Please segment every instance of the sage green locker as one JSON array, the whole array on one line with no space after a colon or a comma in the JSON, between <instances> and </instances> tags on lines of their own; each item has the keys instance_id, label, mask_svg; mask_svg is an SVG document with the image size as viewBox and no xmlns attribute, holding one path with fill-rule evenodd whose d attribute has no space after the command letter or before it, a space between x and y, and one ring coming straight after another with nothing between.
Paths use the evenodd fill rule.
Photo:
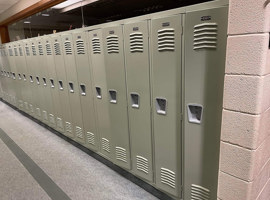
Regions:
<instances>
[{"instance_id":1,"label":"sage green locker","mask_svg":"<svg viewBox=\"0 0 270 200\"><path fill-rule=\"evenodd\" d=\"M36 101L37 91L36 93L37 88L35 83L34 80L34 74L31 63L31 56L30 51L31 53L31 48L30 39L28 39L23 41L24 50L25 54L26 66L28 74L24 74L27 76L25 78L29 85L29 88L31 92L29 102L28 101L29 111L30 115L35 118L35 109Z\"/></svg>"},{"instance_id":2,"label":"sage green locker","mask_svg":"<svg viewBox=\"0 0 270 200\"><path fill-rule=\"evenodd\" d=\"M128 93L127 96L128 100L129 120L131 143L131 148L132 170L135 174L149 181L153 181L152 142L151 117L150 74L149 42L148 21L147 20L139 22L124 25L125 61Z\"/></svg>"},{"instance_id":3,"label":"sage green locker","mask_svg":"<svg viewBox=\"0 0 270 200\"><path fill-rule=\"evenodd\" d=\"M65 66L66 72L66 76L68 83L68 89L69 93L70 105L72 117L73 126L74 128L75 140L82 144L85 144L85 135L83 127L82 110L81 108L79 88L78 83L76 66L74 53L75 54L76 53L73 44L72 34L68 33L70 34L65 34L61 35L61 36L63 47L64 53L63 51Z\"/></svg>"},{"instance_id":4,"label":"sage green locker","mask_svg":"<svg viewBox=\"0 0 270 200\"><path fill-rule=\"evenodd\" d=\"M14 51L14 55L13 60L14 58L14 64L12 68L12 74L15 85L15 89L17 100L17 105L18 109L23 110L24 106L23 108L23 90L21 78L21 67L20 63L19 54L17 43L18 42L12 42L11 44Z\"/></svg>"},{"instance_id":5,"label":"sage green locker","mask_svg":"<svg viewBox=\"0 0 270 200\"><path fill-rule=\"evenodd\" d=\"M71 138L75 137L74 136L74 126L72 122L72 118L70 104L69 93L68 82L66 76L66 72L63 53L64 55L64 50L62 45L61 38L59 34L55 35L52 35L53 44L54 48L54 57L56 73L58 82L57 85L59 92L60 101L62 108L62 113L63 119L58 116L56 123L58 127L62 127L65 131L65 135Z\"/></svg>"},{"instance_id":6,"label":"sage green locker","mask_svg":"<svg viewBox=\"0 0 270 200\"><path fill-rule=\"evenodd\" d=\"M6 45L4 45L2 46L3 50L3 66L2 66L4 78L4 89L3 87L4 91L4 100L8 102L9 102L9 79L7 75L8 75L7 72L8 72L7 68L8 64L8 53Z\"/></svg>"},{"instance_id":7,"label":"sage green locker","mask_svg":"<svg viewBox=\"0 0 270 200\"><path fill-rule=\"evenodd\" d=\"M54 116L50 115L50 117L51 124L54 119L54 122L56 130L64 134L64 128L62 123L55 123L61 121L64 119L63 114L60 98L58 87L58 81L56 73L56 69L53 52L53 41L51 37L45 37L47 38L43 38L43 43L45 43L46 51L46 61L47 65L46 68L48 75L48 85L51 89L52 100L53 106L54 111L53 109Z\"/></svg>"},{"instance_id":8,"label":"sage green locker","mask_svg":"<svg viewBox=\"0 0 270 200\"><path fill-rule=\"evenodd\" d=\"M181 148L181 85L181 53L182 19L181 15L176 15L174 16L166 17L152 20L152 31L151 35L152 43L152 69L153 111L153 121L155 149L156 181L157 187L175 196L181 196Z\"/></svg>"},{"instance_id":9,"label":"sage green locker","mask_svg":"<svg viewBox=\"0 0 270 200\"><path fill-rule=\"evenodd\" d=\"M94 74L93 75L93 86L94 102L96 113L95 113L97 125L97 129L100 139L99 143L100 149L100 153L107 158L111 160L112 158L112 146L111 137L109 112L108 101L107 85L105 65L104 58L104 50L102 38L102 29L97 29L99 30L94 30L87 33L90 57L89 55L90 73Z\"/></svg>"},{"instance_id":10,"label":"sage green locker","mask_svg":"<svg viewBox=\"0 0 270 200\"><path fill-rule=\"evenodd\" d=\"M31 86L29 80L29 75L27 67L25 51L24 50L24 46L23 42L19 41L18 44L19 54L21 70L21 75L22 85L24 89L23 88L24 102L24 109L29 115L30 113L29 102L31 102L32 96Z\"/></svg>"},{"instance_id":11,"label":"sage green locker","mask_svg":"<svg viewBox=\"0 0 270 200\"><path fill-rule=\"evenodd\" d=\"M208 9L200 11L188 12L185 19L185 29L184 33L185 41L185 114L184 142L185 146L184 151L184 165L185 169L184 180L185 180L184 199L217 199L217 190L218 180L220 137L222 110L223 91L224 73L226 53L227 29L227 7L220 7L222 8Z\"/></svg>"},{"instance_id":12,"label":"sage green locker","mask_svg":"<svg viewBox=\"0 0 270 200\"><path fill-rule=\"evenodd\" d=\"M131 165L130 156L130 150L129 133L128 120L127 99L126 76L125 72L124 53L123 34L122 25L117 26L105 28L102 31L103 36L102 38L104 46L105 54L104 52L106 74L108 93L109 112L111 128L112 142L113 142L112 149L114 157L114 162L118 165L127 169L130 169Z\"/></svg>"},{"instance_id":13,"label":"sage green locker","mask_svg":"<svg viewBox=\"0 0 270 200\"><path fill-rule=\"evenodd\" d=\"M76 64L76 68L79 87L79 92L81 105L82 109L83 123L84 132L86 137L86 146L94 151L98 150L98 143L99 137L97 133L96 126L95 116L94 101L94 97L92 85L92 74L90 73L89 60L89 56L87 46L87 34L85 32L81 32L77 33L72 33L75 51L74 52Z\"/></svg>"},{"instance_id":14,"label":"sage green locker","mask_svg":"<svg viewBox=\"0 0 270 200\"><path fill-rule=\"evenodd\" d=\"M54 119L52 118L50 118L50 116L54 116L53 112L53 108L51 92L49 82L47 68L47 63L45 46L42 39L44 37L39 37L36 39L37 47L37 56L39 63L40 81L41 86L43 91L44 99L43 103L42 116L43 121L49 126L53 128L55 127Z\"/></svg>"}]
</instances>

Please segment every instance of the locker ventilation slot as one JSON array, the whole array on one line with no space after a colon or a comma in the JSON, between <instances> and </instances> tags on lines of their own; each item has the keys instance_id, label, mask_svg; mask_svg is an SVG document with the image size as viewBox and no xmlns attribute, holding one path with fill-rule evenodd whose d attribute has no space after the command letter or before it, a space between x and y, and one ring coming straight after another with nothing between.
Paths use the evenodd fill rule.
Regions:
<instances>
[{"instance_id":1,"label":"locker ventilation slot","mask_svg":"<svg viewBox=\"0 0 270 200\"><path fill-rule=\"evenodd\" d=\"M29 104L31 114L32 113L34 113L33 105L31 104Z\"/></svg>"},{"instance_id":2,"label":"locker ventilation slot","mask_svg":"<svg viewBox=\"0 0 270 200\"><path fill-rule=\"evenodd\" d=\"M172 28L163 28L165 29L158 30L158 51L174 51L175 49L175 36L174 29Z\"/></svg>"},{"instance_id":3,"label":"locker ventilation slot","mask_svg":"<svg viewBox=\"0 0 270 200\"><path fill-rule=\"evenodd\" d=\"M133 53L139 52L143 52L143 34L140 32L134 32L136 33L131 33L130 36L130 52Z\"/></svg>"},{"instance_id":4,"label":"locker ventilation slot","mask_svg":"<svg viewBox=\"0 0 270 200\"><path fill-rule=\"evenodd\" d=\"M109 154L110 152L110 145L109 140L105 139L107 138L102 138L102 148L103 150L108 152Z\"/></svg>"},{"instance_id":5,"label":"locker ventilation slot","mask_svg":"<svg viewBox=\"0 0 270 200\"><path fill-rule=\"evenodd\" d=\"M52 55L52 52L51 47L49 43L47 43L46 46L46 51L47 55Z\"/></svg>"},{"instance_id":6,"label":"locker ventilation slot","mask_svg":"<svg viewBox=\"0 0 270 200\"><path fill-rule=\"evenodd\" d=\"M36 113L38 117L41 117L41 112L40 108L36 108Z\"/></svg>"},{"instance_id":7,"label":"locker ventilation slot","mask_svg":"<svg viewBox=\"0 0 270 200\"><path fill-rule=\"evenodd\" d=\"M18 56L18 52L17 48L14 48L15 57L16 56Z\"/></svg>"},{"instance_id":8,"label":"locker ventilation slot","mask_svg":"<svg viewBox=\"0 0 270 200\"><path fill-rule=\"evenodd\" d=\"M27 46L25 47L26 55L29 56L30 56L30 54L29 47Z\"/></svg>"},{"instance_id":9,"label":"locker ventilation slot","mask_svg":"<svg viewBox=\"0 0 270 200\"><path fill-rule=\"evenodd\" d=\"M173 188L175 188L175 174L174 172L170 170L165 168L161 168L161 183L165 184Z\"/></svg>"},{"instance_id":10,"label":"locker ventilation slot","mask_svg":"<svg viewBox=\"0 0 270 200\"><path fill-rule=\"evenodd\" d=\"M119 45L118 36L114 35L109 35L111 36L107 36L107 49L108 53L119 53Z\"/></svg>"},{"instance_id":11,"label":"locker ventilation slot","mask_svg":"<svg viewBox=\"0 0 270 200\"><path fill-rule=\"evenodd\" d=\"M191 200L209 200L210 198L210 190L207 189L203 187L198 185L192 184L191 187Z\"/></svg>"},{"instance_id":12,"label":"locker ventilation slot","mask_svg":"<svg viewBox=\"0 0 270 200\"><path fill-rule=\"evenodd\" d=\"M57 117L57 127L61 129L62 131L63 129L63 123L61 118Z\"/></svg>"},{"instance_id":13,"label":"locker ventilation slot","mask_svg":"<svg viewBox=\"0 0 270 200\"><path fill-rule=\"evenodd\" d=\"M66 55L72 55L72 53L71 42L69 41L65 41L64 43L65 51Z\"/></svg>"},{"instance_id":14,"label":"locker ventilation slot","mask_svg":"<svg viewBox=\"0 0 270 200\"><path fill-rule=\"evenodd\" d=\"M20 46L19 48L19 52L20 56L23 56L22 48Z\"/></svg>"},{"instance_id":15,"label":"locker ventilation slot","mask_svg":"<svg viewBox=\"0 0 270 200\"><path fill-rule=\"evenodd\" d=\"M43 111L43 119L47 121L48 121L47 111Z\"/></svg>"},{"instance_id":16,"label":"locker ventilation slot","mask_svg":"<svg viewBox=\"0 0 270 200\"><path fill-rule=\"evenodd\" d=\"M85 54L85 51L84 44L83 40L76 40L76 42L77 54Z\"/></svg>"},{"instance_id":17,"label":"locker ventilation slot","mask_svg":"<svg viewBox=\"0 0 270 200\"><path fill-rule=\"evenodd\" d=\"M56 55L61 55L60 46L59 42L55 42L54 45L55 56Z\"/></svg>"},{"instance_id":18,"label":"locker ventilation slot","mask_svg":"<svg viewBox=\"0 0 270 200\"><path fill-rule=\"evenodd\" d=\"M194 26L194 35L193 48L194 50L203 49L216 49L217 41L217 32L218 28L217 27L217 23L203 23Z\"/></svg>"},{"instance_id":19,"label":"locker ventilation slot","mask_svg":"<svg viewBox=\"0 0 270 200\"><path fill-rule=\"evenodd\" d=\"M9 49L9 56L13 56L13 52L12 49Z\"/></svg>"},{"instance_id":20,"label":"locker ventilation slot","mask_svg":"<svg viewBox=\"0 0 270 200\"><path fill-rule=\"evenodd\" d=\"M49 119L50 123L54 125L55 123L55 119L53 114L49 114Z\"/></svg>"},{"instance_id":21,"label":"locker ventilation slot","mask_svg":"<svg viewBox=\"0 0 270 200\"><path fill-rule=\"evenodd\" d=\"M86 132L87 140L89 144L95 145L95 139L94 134L90 132Z\"/></svg>"},{"instance_id":22,"label":"locker ventilation slot","mask_svg":"<svg viewBox=\"0 0 270 200\"><path fill-rule=\"evenodd\" d=\"M100 42L99 38L93 38L92 41L93 50L93 54L100 54L101 52Z\"/></svg>"},{"instance_id":23,"label":"locker ventilation slot","mask_svg":"<svg viewBox=\"0 0 270 200\"><path fill-rule=\"evenodd\" d=\"M136 160L137 170L142 171L147 174L148 174L149 171L148 170L149 166L148 163L148 159L145 158L140 156L136 156Z\"/></svg>"},{"instance_id":24,"label":"locker ventilation slot","mask_svg":"<svg viewBox=\"0 0 270 200\"><path fill-rule=\"evenodd\" d=\"M33 56L34 56L38 55L36 53L36 49L34 45L32 45L32 50Z\"/></svg>"},{"instance_id":25,"label":"locker ventilation slot","mask_svg":"<svg viewBox=\"0 0 270 200\"><path fill-rule=\"evenodd\" d=\"M83 139L83 137L82 128L81 128L77 126L76 127L76 136L81 139Z\"/></svg>"},{"instance_id":26,"label":"locker ventilation slot","mask_svg":"<svg viewBox=\"0 0 270 200\"><path fill-rule=\"evenodd\" d=\"M72 128L71 123L67 122L66 123L66 132L71 133L72 133Z\"/></svg>"},{"instance_id":27,"label":"locker ventilation slot","mask_svg":"<svg viewBox=\"0 0 270 200\"><path fill-rule=\"evenodd\" d=\"M116 147L116 159L119 160L124 161L122 162L127 162L127 156L126 149L125 149L121 147Z\"/></svg>"},{"instance_id":28,"label":"locker ventilation slot","mask_svg":"<svg viewBox=\"0 0 270 200\"><path fill-rule=\"evenodd\" d=\"M43 49L41 44L38 45L39 55L43 55L44 53L43 54Z\"/></svg>"}]
</instances>

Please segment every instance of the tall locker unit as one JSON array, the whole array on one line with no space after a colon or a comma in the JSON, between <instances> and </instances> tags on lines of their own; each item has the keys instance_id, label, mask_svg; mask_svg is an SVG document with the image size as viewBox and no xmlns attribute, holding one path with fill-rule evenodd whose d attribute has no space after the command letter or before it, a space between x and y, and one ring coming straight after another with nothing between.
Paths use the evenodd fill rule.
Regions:
<instances>
[{"instance_id":1,"label":"tall locker unit","mask_svg":"<svg viewBox=\"0 0 270 200\"><path fill-rule=\"evenodd\" d=\"M43 38L43 44L45 44L46 50L46 62L47 64L46 68L48 75L48 85L51 89L51 91L53 107L54 116L50 115L50 120L52 125L52 120L54 120L55 127L58 132L64 133L64 130L63 123L55 123L60 121L62 122L63 117L63 113L59 94L58 85L58 81L56 73L56 69L53 52L53 42L52 38L47 36L46 38Z\"/></svg>"},{"instance_id":2,"label":"tall locker unit","mask_svg":"<svg viewBox=\"0 0 270 200\"><path fill-rule=\"evenodd\" d=\"M83 123L86 139L86 146L93 150L98 150L98 140L99 138L96 129L95 113L94 104L94 98L92 84L92 74L90 73L89 58L87 47L87 34L85 32L81 32L77 33L72 33L75 49L74 53L76 62L76 68L78 80L79 88L79 92L82 109Z\"/></svg>"},{"instance_id":3,"label":"tall locker unit","mask_svg":"<svg viewBox=\"0 0 270 200\"><path fill-rule=\"evenodd\" d=\"M200 11L188 11L185 18L185 27L184 31L185 45L185 109L184 115L186 119L184 129L184 150L185 154L184 163L185 170L184 181L185 188L184 199L217 199L217 193L219 161L219 151L223 93L224 71L226 53L227 27L227 7L219 7L221 8L208 9Z\"/></svg>"},{"instance_id":4,"label":"tall locker unit","mask_svg":"<svg viewBox=\"0 0 270 200\"><path fill-rule=\"evenodd\" d=\"M131 165L130 156L130 148L129 133L128 120L126 80L124 54L123 34L122 25L102 29L103 36L102 39L104 41L105 57L105 63L108 92L109 113L110 119L113 147L112 149L114 157L114 162L118 165L127 169L130 169Z\"/></svg>"},{"instance_id":5,"label":"tall locker unit","mask_svg":"<svg viewBox=\"0 0 270 200\"><path fill-rule=\"evenodd\" d=\"M37 87L34 81L34 74L32 66L32 62L31 51L31 46L30 39L28 39L23 41L25 56L27 73L29 74L24 74L29 76L25 77L29 84L29 88L31 92L31 95L28 104L29 108L29 112L32 117L35 117L35 109L37 102Z\"/></svg>"},{"instance_id":6,"label":"tall locker unit","mask_svg":"<svg viewBox=\"0 0 270 200\"><path fill-rule=\"evenodd\" d=\"M152 142L151 119L150 72L149 43L149 25L147 20L139 22L124 25L125 58L125 62L127 78L128 98L129 121L131 144L131 149L132 169L135 174L149 181L153 181Z\"/></svg>"},{"instance_id":7,"label":"tall locker unit","mask_svg":"<svg viewBox=\"0 0 270 200\"><path fill-rule=\"evenodd\" d=\"M45 123L46 123L46 119L45 121L42 116L42 111L45 110L45 104L46 106L45 99L45 95L43 90L41 74L40 69L41 71L40 65L39 67L38 48L36 38L34 38L30 40L31 49L30 54L30 65L33 75L34 86L35 84L36 86L36 93L33 94L33 96L36 100L35 108L36 118Z\"/></svg>"},{"instance_id":8,"label":"tall locker unit","mask_svg":"<svg viewBox=\"0 0 270 200\"><path fill-rule=\"evenodd\" d=\"M3 55L3 66L2 66L4 78L4 88L3 86L4 92L4 100L8 102L9 100L8 89L8 85L9 81L7 75L7 68L8 62L7 60L8 52L5 45L2 45Z\"/></svg>"},{"instance_id":9,"label":"tall locker unit","mask_svg":"<svg viewBox=\"0 0 270 200\"><path fill-rule=\"evenodd\" d=\"M153 113L153 121L155 153L156 177L156 184L158 188L175 196L181 196L181 123L181 76L181 55L182 19L181 15L173 16L155 19L152 20L152 31L151 35L152 43L152 69Z\"/></svg>"},{"instance_id":10,"label":"tall locker unit","mask_svg":"<svg viewBox=\"0 0 270 200\"><path fill-rule=\"evenodd\" d=\"M32 114L30 112L29 106L29 102L31 102L32 96L31 86L29 80L29 75L26 62L26 56L25 54L23 42L19 41L18 44L19 53L19 57L20 61L19 61L21 68L21 78L23 90L24 100L23 105L24 103L24 109L28 114Z\"/></svg>"},{"instance_id":11,"label":"tall locker unit","mask_svg":"<svg viewBox=\"0 0 270 200\"><path fill-rule=\"evenodd\" d=\"M87 33L89 48L90 73L92 73L93 81L92 79L93 85L94 102L96 113L95 112L96 119L97 129L100 139L100 153L107 158L111 160L112 158L112 144L111 140L112 136L110 130L110 121L109 114L108 99L106 74L104 58L104 48L102 38L102 29L97 29L99 30L94 30Z\"/></svg>"},{"instance_id":12,"label":"tall locker unit","mask_svg":"<svg viewBox=\"0 0 270 200\"><path fill-rule=\"evenodd\" d=\"M23 97L23 93L24 87L22 86L23 82L21 76L21 70L20 59L19 55L18 44L17 42L13 42L12 45L14 52L14 65L12 71L13 75L13 79L16 85L16 91L17 101L17 105L20 110L24 110L23 101L24 103Z\"/></svg>"},{"instance_id":13,"label":"tall locker unit","mask_svg":"<svg viewBox=\"0 0 270 200\"><path fill-rule=\"evenodd\" d=\"M15 71L15 61L14 54L13 45L14 44L10 43L8 45L8 61L7 70L9 81L8 87L9 89L9 100L12 105L16 107L17 107L17 89L16 91L17 84L15 80L16 79L16 75L14 71Z\"/></svg>"},{"instance_id":14,"label":"tall locker unit","mask_svg":"<svg viewBox=\"0 0 270 200\"><path fill-rule=\"evenodd\" d=\"M61 37L58 33L57 35L52 35L54 54L55 67L58 81L57 86L59 91L59 95L62 108L62 113L63 119L58 116L57 121L57 123L56 121L58 127L61 126L65 131L65 135L69 137L73 138L74 136L71 111L70 104L68 82L66 76L66 72L63 53L64 54L65 53L63 48L62 46Z\"/></svg>"},{"instance_id":15,"label":"tall locker unit","mask_svg":"<svg viewBox=\"0 0 270 200\"><path fill-rule=\"evenodd\" d=\"M74 51L73 43L72 34L64 34L62 35L61 35L63 47L63 51L66 71L66 76L68 83L68 89L69 93L70 105L72 117L73 126L74 128L75 140L82 144L85 144L85 135L83 127L82 111L81 106L79 88L78 83L76 66L74 53L78 53Z\"/></svg>"},{"instance_id":16,"label":"tall locker unit","mask_svg":"<svg viewBox=\"0 0 270 200\"><path fill-rule=\"evenodd\" d=\"M42 118L45 123L49 126L54 127L54 117L50 117L53 116L54 116L53 111L53 107L51 93L48 77L47 68L47 62L46 57L45 46L43 43L42 37L38 37L36 40L37 48L37 56L39 63L38 67L40 76L40 83L43 91L44 97L43 105L44 104L42 111Z\"/></svg>"}]
</instances>

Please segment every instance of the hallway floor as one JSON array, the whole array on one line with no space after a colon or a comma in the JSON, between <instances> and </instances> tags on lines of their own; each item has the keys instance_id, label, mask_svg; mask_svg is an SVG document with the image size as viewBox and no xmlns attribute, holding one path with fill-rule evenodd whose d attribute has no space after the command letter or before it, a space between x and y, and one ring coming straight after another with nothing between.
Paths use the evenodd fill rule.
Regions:
<instances>
[{"instance_id":1,"label":"hallway floor","mask_svg":"<svg viewBox=\"0 0 270 200\"><path fill-rule=\"evenodd\" d=\"M14 110L2 102L0 102L0 196L1 200L18 200L61 199L84 200L88 199L93 200L155 200L157 198L133 183L118 174L114 171L74 146L43 127Z\"/></svg>"}]
</instances>

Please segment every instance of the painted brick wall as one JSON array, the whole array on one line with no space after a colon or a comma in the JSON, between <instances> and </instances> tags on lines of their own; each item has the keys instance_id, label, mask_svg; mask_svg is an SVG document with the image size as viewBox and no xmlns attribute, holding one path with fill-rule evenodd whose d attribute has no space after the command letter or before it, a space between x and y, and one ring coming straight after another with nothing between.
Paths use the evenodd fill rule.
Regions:
<instances>
[{"instance_id":1,"label":"painted brick wall","mask_svg":"<svg viewBox=\"0 0 270 200\"><path fill-rule=\"evenodd\" d=\"M227 58L225 80L222 128L221 139L220 165L219 180L218 198L222 200L270 200L270 57L269 42L270 20L270 0L230 0L229 16L228 35Z\"/></svg>"}]
</instances>

